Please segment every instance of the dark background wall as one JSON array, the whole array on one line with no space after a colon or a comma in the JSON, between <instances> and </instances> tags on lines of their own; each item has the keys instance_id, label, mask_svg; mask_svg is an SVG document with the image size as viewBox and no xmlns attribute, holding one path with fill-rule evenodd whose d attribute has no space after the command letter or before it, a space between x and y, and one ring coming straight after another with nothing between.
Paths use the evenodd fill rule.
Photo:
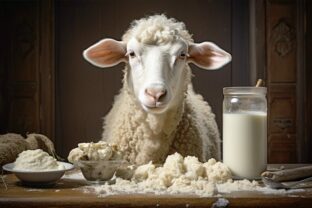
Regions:
<instances>
[{"instance_id":1,"label":"dark background wall","mask_svg":"<svg viewBox=\"0 0 312 208\"><path fill-rule=\"evenodd\" d=\"M0 0L0 39L0 129L0 133L13 132L24 134L28 132L38 132L49 136L56 145L58 153L65 158L70 150L80 142L99 141L102 130L102 119L112 106L114 98L121 86L123 64L103 70L90 65L82 57L82 50L105 37L120 39L132 20L151 14L162 13L184 22L196 41L212 41L233 55L232 63L216 71L206 71L191 65L194 75L193 82L196 92L202 94L212 107L216 115L220 130L222 126L222 88L228 86L240 86L253 85L257 78L263 78L268 89L268 110L269 114L268 129L268 158L270 163L297 162L311 162L311 119L312 115L311 106L312 95L311 90L311 47L311 2L304 0L199 0L189 1L167 0L48 0Z\"/></svg>"}]
</instances>

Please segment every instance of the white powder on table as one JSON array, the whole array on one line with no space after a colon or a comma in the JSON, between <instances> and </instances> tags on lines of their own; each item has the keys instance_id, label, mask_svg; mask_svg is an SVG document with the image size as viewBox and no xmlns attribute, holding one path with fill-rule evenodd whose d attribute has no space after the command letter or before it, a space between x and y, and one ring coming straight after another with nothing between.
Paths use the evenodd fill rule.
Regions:
<instances>
[{"instance_id":1,"label":"white powder on table","mask_svg":"<svg viewBox=\"0 0 312 208\"><path fill-rule=\"evenodd\" d=\"M306 191L303 189L288 189L290 190L282 189L274 189L264 186L260 185L257 181L250 181L246 179L242 180L234 180L236 181L230 180L221 184L217 184L218 193L229 193L237 191L249 191L260 192L264 194L283 194L298 193Z\"/></svg>"},{"instance_id":2,"label":"white powder on table","mask_svg":"<svg viewBox=\"0 0 312 208\"><path fill-rule=\"evenodd\" d=\"M61 170L65 169L64 165L60 163L58 163L56 159L51 156L46 152L40 149L35 149L37 150L28 150L21 152L18 156L18 157L14 163L14 170L36 171L57 170Z\"/></svg>"}]
</instances>

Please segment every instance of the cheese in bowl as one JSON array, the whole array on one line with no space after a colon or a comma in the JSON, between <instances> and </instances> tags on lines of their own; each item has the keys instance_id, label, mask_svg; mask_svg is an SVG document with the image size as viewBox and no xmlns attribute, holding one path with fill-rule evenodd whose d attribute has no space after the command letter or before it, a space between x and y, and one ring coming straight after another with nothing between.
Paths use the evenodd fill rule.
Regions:
<instances>
[{"instance_id":1,"label":"cheese in bowl","mask_svg":"<svg viewBox=\"0 0 312 208\"><path fill-rule=\"evenodd\" d=\"M90 142L92 143L79 143L77 148L72 149L69 154L68 159L69 162L74 163L78 161L78 160L99 161L99 160L103 161L114 160L120 160L122 159L122 155L121 151L118 150L118 146L114 144L110 144L106 142L102 141L100 141L96 143Z\"/></svg>"},{"instance_id":2,"label":"cheese in bowl","mask_svg":"<svg viewBox=\"0 0 312 208\"><path fill-rule=\"evenodd\" d=\"M100 141L96 143L90 142L92 143L79 143L77 148L74 149L69 153L68 160L73 163L80 168L84 177L89 181L95 182L97 183L101 181L105 181L110 180L118 169L122 166L128 165L128 163L122 159L122 152L119 150L117 145L108 143L103 141Z\"/></svg>"},{"instance_id":3,"label":"cheese in bowl","mask_svg":"<svg viewBox=\"0 0 312 208\"><path fill-rule=\"evenodd\" d=\"M73 169L73 165L68 163L58 161L47 153L40 149L35 150L28 150L21 152L15 162L4 165L3 168L5 170L14 173L16 177L20 179L24 185L38 187L52 186L63 176L66 171Z\"/></svg>"},{"instance_id":4,"label":"cheese in bowl","mask_svg":"<svg viewBox=\"0 0 312 208\"><path fill-rule=\"evenodd\" d=\"M57 160L51 156L46 152L40 149L35 149L37 150L27 150L20 153L14 164L13 170L37 171L44 171L57 170L61 170L65 169L64 165L61 163L57 162Z\"/></svg>"}]
</instances>

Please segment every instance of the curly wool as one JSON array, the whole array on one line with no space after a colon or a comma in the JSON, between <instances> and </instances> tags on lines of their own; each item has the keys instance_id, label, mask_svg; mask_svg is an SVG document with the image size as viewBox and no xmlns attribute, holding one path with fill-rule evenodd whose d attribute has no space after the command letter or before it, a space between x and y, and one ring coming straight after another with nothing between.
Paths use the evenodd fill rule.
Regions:
<instances>
[{"instance_id":1,"label":"curly wool","mask_svg":"<svg viewBox=\"0 0 312 208\"><path fill-rule=\"evenodd\" d=\"M198 157L200 161L204 162L211 158L220 159L220 137L215 118L208 103L203 100L202 96L196 94L193 90L191 79L191 70L187 64L182 75L183 84L177 97L180 105L175 108L169 109L165 114L150 114L144 111L136 99L131 86L128 75L129 67L127 63L124 73L123 88L121 89L120 94L116 96L114 104L111 110L104 120L102 140L109 142L118 144L126 159L133 163L140 164L144 164L150 161L157 163L163 163L166 157L170 154L177 152L184 156L190 155ZM176 39L180 38L188 42L193 42L191 36L185 28L184 24L180 23L173 19L168 19L163 15L157 15L135 21L123 37L123 41L127 42L131 37L135 37L140 41L147 44L159 44L168 43Z\"/></svg>"},{"instance_id":2,"label":"curly wool","mask_svg":"<svg viewBox=\"0 0 312 208\"><path fill-rule=\"evenodd\" d=\"M178 39L182 39L189 42L193 42L192 37L186 29L184 22L178 22L173 18L168 18L164 15L153 15L155 16L150 16L146 18L141 18L143 19L133 21L129 29L123 36L122 41L128 42L133 36L140 42L146 44L152 44L157 45L169 43L173 41Z\"/></svg>"}]
</instances>

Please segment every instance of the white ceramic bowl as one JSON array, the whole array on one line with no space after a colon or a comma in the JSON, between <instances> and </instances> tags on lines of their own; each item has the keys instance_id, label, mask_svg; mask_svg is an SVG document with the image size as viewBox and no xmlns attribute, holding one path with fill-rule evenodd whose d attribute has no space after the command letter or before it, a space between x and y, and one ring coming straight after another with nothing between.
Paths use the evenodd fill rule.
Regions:
<instances>
[{"instance_id":1,"label":"white ceramic bowl","mask_svg":"<svg viewBox=\"0 0 312 208\"><path fill-rule=\"evenodd\" d=\"M64 175L65 171L67 171L73 169L74 167L72 164L63 162L57 162L63 164L64 168L66 169L58 170L37 171L29 170L19 170L13 169L14 167L14 163L10 163L3 166L3 169L10 172L14 173L18 179L19 179L24 183L22 184L33 186L48 186L53 185Z\"/></svg>"}]
</instances>

